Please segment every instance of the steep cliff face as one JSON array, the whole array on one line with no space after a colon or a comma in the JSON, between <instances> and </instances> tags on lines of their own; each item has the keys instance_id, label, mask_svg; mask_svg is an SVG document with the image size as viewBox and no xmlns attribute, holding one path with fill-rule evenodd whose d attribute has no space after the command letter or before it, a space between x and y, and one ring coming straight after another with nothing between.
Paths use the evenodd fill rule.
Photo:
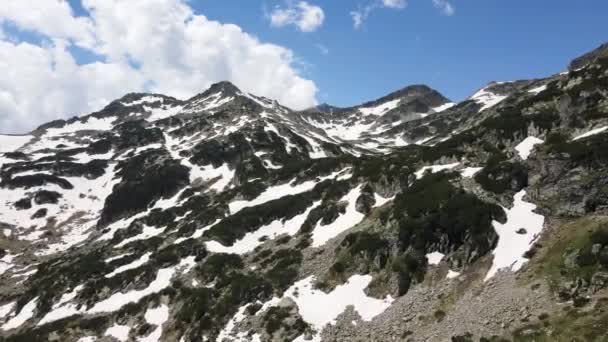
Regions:
<instances>
[{"instance_id":1,"label":"steep cliff face","mask_svg":"<svg viewBox=\"0 0 608 342\"><path fill-rule=\"evenodd\" d=\"M463 102L453 103L426 85L411 86L359 106L344 109L325 105L297 113L267 98L245 93L224 81L190 99L181 100L157 94L129 94L93 114L44 124L26 136L0 136L0 339L8 341L472 341L603 341L608 317L604 307L608 281L608 153L608 57L595 52L574 61L570 71L542 79L488 84Z\"/></svg>"}]
</instances>

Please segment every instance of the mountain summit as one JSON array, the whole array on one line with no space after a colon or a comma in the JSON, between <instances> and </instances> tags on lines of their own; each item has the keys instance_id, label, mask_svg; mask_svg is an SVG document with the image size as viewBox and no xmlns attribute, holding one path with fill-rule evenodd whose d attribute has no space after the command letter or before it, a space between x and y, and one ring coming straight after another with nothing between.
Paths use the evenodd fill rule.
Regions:
<instances>
[{"instance_id":1,"label":"mountain summit","mask_svg":"<svg viewBox=\"0 0 608 342\"><path fill-rule=\"evenodd\" d=\"M159 94L129 93L99 111L80 117L50 122L23 136L0 135L0 340L7 341L406 341L604 341L608 319L604 306L608 293L608 120L608 59L601 49L574 62L569 71L539 79L489 83L462 102L454 103L426 85L412 85L370 102L345 109L324 105L295 112L275 101L244 92L229 82L220 82L186 101Z\"/></svg>"}]
</instances>

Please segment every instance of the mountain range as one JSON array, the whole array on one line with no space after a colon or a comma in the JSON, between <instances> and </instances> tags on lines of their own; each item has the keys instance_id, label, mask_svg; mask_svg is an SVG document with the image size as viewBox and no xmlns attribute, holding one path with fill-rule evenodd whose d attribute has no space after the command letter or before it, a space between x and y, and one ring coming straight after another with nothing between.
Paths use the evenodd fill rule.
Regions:
<instances>
[{"instance_id":1,"label":"mountain range","mask_svg":"<svg viewBox=\"0 0 608 342\"><path fill-rule=\"evenodd\" d=\"M457 104L426 85L412 85L361 105L345 108L324 104L300 112L289 109L276 101L245 92L228 82L220 82L186 101L160 94L130 93L92 114L49 122L24 135L0 135L0 341L184 341L608 341L608 44L572 61L566 72L538 79L491 83Z\"/></svg>"}]
</instances>

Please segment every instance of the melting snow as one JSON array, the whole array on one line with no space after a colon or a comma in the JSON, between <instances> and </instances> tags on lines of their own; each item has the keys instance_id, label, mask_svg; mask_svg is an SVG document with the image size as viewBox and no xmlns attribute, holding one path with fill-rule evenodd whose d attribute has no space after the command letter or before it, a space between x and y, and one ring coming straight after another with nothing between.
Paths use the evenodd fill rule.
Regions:
<instances>
[{"instance_id":1,"label":"melting snow","mask_svg":"<svg viewBox=\"0 0 608 342\"><path fill-rule=\"evenodd\" d=\"M149 324L156 325L155 330L145 337L137 339L142 342L156 342L160 341L162 334L162 325L168 320L169 316L169 310L168 306L163 304L156 308L148 309L145 314L144 317Z\"/></svg>"},{"instance_id":2,"label":"melting snow","mask_svg":"<svg viewBox=\"0 0 608 342\"><path fill-rule=\"evenodd\" d=\"M290 139L281 135L278 129L271 123L267 123L267 125L263 129L267 132L273 132L278 136L285 142L286 151L289 155L293 149L298 150L297 146L296 145L292 143Z\"/></svg>"},{"instance_id":3,"label":"melting snow","mask_svg":"<svg viewBox=\"0 0 608 342\"><path fill-rule=\"evenodd\" d=\"M339 314L343 312L347 306L352 305L364 321L369 321L376 316L382 313L390 306L394 299L390 296L382 300L370 297L365 294L364 289L368 286L372 279L371 275L354 275L349 278L345 284L337 286L332 292L328 293L313 288L314 279L313 275L295 283L284 293L283 297L289 297L297 303L300 314L305 321L311 324L319 333L326 324L335 324L335 320ZM272 300L269 306L279 302L281 300Z\"/></svg>"},{"instance_id":4,"label":"melting snow","mask_svg":"<svg viewBox=\"0 0 608 342\"><path fill-rule=\"evenodd\" d=\"M113 277L118 274L124 272L128 270L135 269L143 265L149 261L149 258L152 252L148 252L143 255L138 259L135 260L128 264L121 266L117 268L112 272L108 274L105 275L106 278L110 278Z\"/></svg>"},{"instance_id":5,"label":"melting snow","mask_svg":"<svg viewBox=\"0 0 608 342\"><path fill-rule=\"evenodd\" d=\"M215 241L206 242L206 246L209 251L216 253L225 253L244 254L254 250L257 246L261 244L260 239L263 237L267 237L273 239L280 235L285 234L292 236L296 234L308 216L310 212L320 204L320 202L316 202L302 214L298 215L287 221L276 220L267 225L260 228L255 231L247 233L243 238L237 241L231 246L225 246Z\"/></svg>"},{"instance_id":6,"label":"melting snow","mask_svg":"<svg viewBox=\"0 0 608 342\"><path fill-rule=\"evenodd\" d=\"M380 207L386 203L394 199L396 197L394 196L388 198L385 198L377 194L374 194L375 200L375 207Z\"/></svg>"},{"instance_id":7,"label":"melting snow","mask_svg":"<svg viewBox=\"0 0 608 342\"><path fill-rule=\"evenodd\" d=\"M464 178L471 178L476 174L484 168L481 167L468 167L462 170L461 171L461 176Z\"/></svg>"},{"instance_id":8,"label":"melting snow","mask_svg":"<svg viewBox=\"0 0 608 342\"><path fill-rule=\"evenodd\" d=\"M360 123L362 122L352 123L345 120L339 122L329 123L322 123L311 119L307 119L307 122L312 125L325 131L327 135L331 137L335 137L344 140L355 140L359 139L362 134L370 131L371 127L375 124L373 121L368 124Z\"/></svg>"},{"instance_id":9,"label":"melting snow","mask_svg":"<svg viewBox=\"0 0 608 342\"><path fill-rule=\"evenodd\" d=\"M216 337L216 342L222 342L226 339L228 340L232 340L230 337L233 330L236 324L240 322L246 318L245 311L250 304L245 304L239 308L233 318L229 320L225 327L221 330L217 338ZM240 339L237 341L245 341L244 339Z\"/></svg>"},{"instance_id":10,"label":"melting snow","mask_svg":"<svg viewBox=\"0 0 608 342\"><path fill-rule=\"evenodd\" d=\"M196 239L200 238L203 234L206 231L210 229L216 224L222 220L218 218L215 222L209 225L202 228L198 229L189 237L181 237L175 240L173 244L178 244L186 240L191 238Z\"/></svg>"},{"instance_id":11,"label":"melting snow","mask_svg":"<svg viewBox=\"0 0 608 342\"><path fill-rule=\"evenodd\" d=\"M540 139L533 136L530 136L526 138L520 143L515 147L516 151L518 152L521 158L521 159L525 160L528 158L532 151L535 145L544 143L544 141Z\"/></svg>"},{"instance_id":12,"label":"melting snow","mask_svg":"<svg viewBox=\"0 0 608 342\"><path fill-rule=\"evenodd\" d=\"M366 216L356 210L356 201L361 193L361 186L358 187L353 189L339 201L347 201L346 212L338 217L335 221L327 225L321 225L321 222L318 223L312 233L312 247L319 247L325 244L329 240L357 224Z\"/></svg>"},{"instance_id":13,"label":"melting snow","mask_svg":"<svg viewBox=\"0 0 608 342\"><path fill-rule=\"evenodd\" d=\"M401 98L390 101L389 101L373 107L369 107L359 108L359 111L364 115L373 115L380 116L398 107L398 106L402 99L399 99Z\"/></svg>"},{"instance_id":14,"label":"melting snow","mask_svg":"<svg viewBox=\"0 0 608 342\"><path fill-rule=\"evenodd\" d=\"M85 130L110 130L114 127L112 123L117 119L114 117L97 118L95 117L89 117L84 121L76 121L59 128L50 128L46 130L46 135L60 135L72 133Z\"/></svg>"},{"instance_id":15,"label":"melting snow","mask_svg":"<svg viewBox=\"0 0 608 342\"><path fill-rule=\"evenodd\" d=\"M180 163L190 169L190 181L191 183L200 178L205 181L214 180L216 181L210 185L210 189L213 189L217 191L222 191L230 182L234 176L235 171L230 169L226 163L216 169L211 165L201 167L193 164L185 158L181 157L177 149L180 145L179 141L168 134L164 133L166 144L166 148L174 159L180 161Z\"/></svg>"},{"instance_id":16,"label":"melting snow","mask_svg":"<svg viewBox=\"0 0 608 342\"><path fill-rule=\"evenodd\" d=\"M84 286L80 285L76 287L71 291L65 294L60 298L59 302L55 303L52 307L52 311L48 312L37 324L39 326L55 321L78 314L82 311L77 308L77 305L68 302L72 301L83 288Z\"/></svg>"},{"instance_id":17,"label":"melting snow","mask_svg":"<svg viewBox=\"0 0 608 342\"><path fill-rule=\"evenodd\" d=\"M84 336L86 337L82 337L76 342L95 342L97 339L97 337L93 336Z\"/></svg>"},{"instance_id":18,"label":"melting snow","mask_svg":"<svg viewBox=\"0 0 608 342\"><path fill-rule=\"evenodd\" d=\"M28 320L33 317L34 311L36 308L38 297L36 297L22 307L20 312L15 316L5 323L2 327L3 330L9 330L17 328Z\"/></svg>"},{"instance_id":19,"label":"melting snow","mask_svg":"<svg viewBox=\"0 0 608 342\"><path fill-rule=\"evenodd\" d=\"M215 168L211 165L203 167L192 165L190 173L190 177L191 181L200 178L205 181L212 180L216 181L212 184L208 187L217 191L223 191L228 184L230 183L234 176L235 171L230 169L227 164L223 164L221 167Z\"/></svg>"},{"instance_id":20,"label":"melting snow","mask_svg":"<svg viewBox=\"0 0 608 342\"><path fill-rule=\"evenodd\" d=\"M119 259L132 254L133 253L126 253L105 259L104 262L109 263L112 261Z\"/></svg>"},{"instance_id":21,"label":"melting snow","mask_svg":"<svg viewBox=\"0 0 608 342\"><path fill-rule=\"evenodd\" d=\"M150 122L154 121L159 120L173 116L177 114L182 110L183 106L163 106L159 108L155 108L144 106L144 110L151 112L150 116L146 120Z\"/></svg>"},{"instance_id":22,"label":"melting snow","mask_svg":"<svg viewBox=\"0 0 608 342\"><path fill-rule=\"evenodd\" d=\"M28 135L0 135L0 153L7 152L12 152L18 149L29 142L34 136Z\"/></svg>"},{"instance_id":23,"label":"melting snow","mask_svg":"<svg viewBox=\"0 0 608 342\"><path fill-rule=\"evenodd\" d=\"M431 173L434 173L439 172L445 170L449 170L454 168L458 166L460 164L457 162L455 163L443 165L439 165L425 166L418 170L415 174L418 179L422 178L427 170L430 170Z\"/></svg>"},{"instance_id":24,"label":"melting snow","mask_svg":"<svg viewBox=\"0 0 608 342\"><path fill-rule=\"evenodd\" d=\"M16 303L14 302L10 302L12 303L3 304L5 305L0 306L0 317L7 318L8 318L9 313L11 313Z\"/></svg>"},{"instance_id":25,"label":"melting snow","mask_svg":"<svg viewBox=\"0 0 608 342\"><path fill-rule=\"evenodd\" d=\"M460 276L461 273L450 270L448 270L448 272L446 276L447 279L452 279L457 277Z\"/></svg>"},{"instance_id":26,"label":"melting snow","mask_svg":"<svg viewBox=\"0 0 608 342\"><path fill-rule=\"evenodd\" d=\"M532 212L537 206L533 204L522 200L526 193L524 189L515 195L513 208L509 209L505 209L507 216L507 221L504 225L496 221L492 222L499 237L498 243L493 252L494 256L492 265L485 278L487 280L494 276L498 270L507 269L514 271L518 271L527 260L522 255L529 250L532 244L542 231L544 222L544 216ZM522 228L525 229L525 233L521 234L516 233Z\"/></svg>"},{"instance_id":27,"label":"melting snow","mask_svg":"<svg viewBox=\"0 0 608 342\"><path fill-rule=\"evenodd\" d=\"M419 140L414 143L416 145L421 145L425 143L434 138L434 136L430 136L430 137L423 138Z\"/></svg>"},{"instance_id":28,"label":"melting snow","mask_svg":"<svg viewBox=\"0 0 608 342\"><path fill-rule=\"evenodd\" d=\"M122 105L127 106L132 106L141 104L145 103L164 102L164 98L159 96L147 95L138 100L127 103L121 102Z\"/></svg>"},{"instance_id":29,"label":"melting snow","mask_svg":"<svg viewBox=\"0 0 608 342\"><path fill-rule=\"evenodd\" d=\"M470 99L475 101L480 104L484 106L479 110L482 111L492 107L496 105L508 97L506 96L498 95L486 90L488 88L483 88L472 96L471 95Z\"/></svg>"},{"instance_id":30,"label":"melting snow","mask_svg":"<svg viewBox=\"0 0 608 342\"><path fill-rule=\"evenodd\" d=\"M111 336L122 342L127 341L129 337L130 327L125 325L121 325L117 323L115 323L115 324L107 329L104 335L109 336Z\"/></svg>"},{"instance_id":31,"label":"melting snow","mask_svg":"<svg viewBox=\"0 0 608 342\"><path fill-rule=\"evenodd\" d=\"M130 237L122 241L114 247L118 248L122 247L131 242L141 240L145 240L150 238L161 234L167 228L165 227L158 228L145 225L143 225L143 229L141 233L132 237Z\"/></svg>"},{"instance_id":32,"label":"melting snow","mask_svg":"<svg viewBox=\"0 0 608 342\"><path fill-rule=\"evenodd\" d=\"M296 185L292 185L295 181L295 179L291 182L267 188L264 192L254 199L250 201L242 200L237 200L229 203L230 214L234 214L246 207L251 207L284 197L285 196L298 194L313 189L315 185L324 180L328 179L332 179L341 174L347 169L333 173L328 176L319 178L319 181L309 181Z\"/></svg>"},{"instance_id":33,"label":"melting snow","mask_svg":"<svg viewBox=\"0 0 608 342\"><path fill-rule=\"evenodd\" d=\"M437 107L432 108L433 111L437 113L444 111L450 108L451 108L457 104L455 103L449 102L447 103Z\"/></svg>"},{"instance_id":34,"label":"melting snow","mask_svg":"<svg viewBox=\"0 0 608 342\"><path fill-rule=\"evenodd\" d=\"M112 312L117 310L129 303L138 301L145 296L158 292L170 285L170 280L175 272L175 268L165 268L163 269L159 269L155 280L150 283L145 289L139 290L135 290L125 293L119 292L115 293L108 298L97 303L90 309L89 308L88 313Z\"/></svg>"},{"instance_id":35,"label":"melting snow","mask_svg":"<svg viewBox=\"0 0 608 342\"><path fill-rule=\"evenodd\" d=\"M436 251L425 255L428 261L428 264L433 265L438 265L445 255L439 252Z\"/></svg>"},{"instance_id":36,"label":"melting snow","mask_svg":"<svg viewBox=\"0 0 608 342\"><path fill-rule=\"evenodd\" d=\"M593 129L583 134L577 136L572 140L574 141L588 137L594 135L601 133L607 130L608 130L608 126L605 126L594 129Z\"/></svg>"},{"instance_id":37,"label":"melting snow","mask_svg":"<svg viewBox=\"0 0 608 342\"><path fill-rule=\"evenodd\" d=\"M543 91L547 89L547 85L545 84L546 85L542 85L529 90L528 92L534 94L538 94Z\"/></svg>"},{"instance_id":38,"label":"melting snow","mask_svg":"<svg viewBox=\"0 0 608 342\"><path fill-rule=\"evenodd\" d=\"M1 275L10 269L14 266L13 261L13 260L15 256L10 254L6 254L4 257L0 258L0 275Z\"/></svg>"}]
</instances>

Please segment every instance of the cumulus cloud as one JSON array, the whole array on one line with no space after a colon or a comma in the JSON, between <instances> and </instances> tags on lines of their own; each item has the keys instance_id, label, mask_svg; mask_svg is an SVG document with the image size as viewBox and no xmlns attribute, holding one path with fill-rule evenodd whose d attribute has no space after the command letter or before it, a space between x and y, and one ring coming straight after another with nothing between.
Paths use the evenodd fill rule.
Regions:
<instances>
[{"instance_id":1,"label":"cumulus cloud","mask_svg":"<svg viewBox=\"0 0 608 342\"><path fill-rule=\"evenodd\" d=\"M158 92L186 99L207 88L211 83L223 80L230 80L245 91L275 99L298 110L316 104L317 89L315 83L302 77L296 67L296 59L290 50L280 46L261 42L235 25L220 23L194 13L185 0L83 0L82 5L90 16L76 17L66 1L19 0L0 8L0 28L8 22L19 30L35 32L45 37L41 44L4 39L0 34L0 132L16 132L28 130L43 122L98 110L110 101L132 91ZM74 45L101 57L95 62L80 65L72 49Z\"/></svg>"},{"instance_id":2,"label":"cumulus cloud","mask_svg":"<svg viewBox=\"0 0 608 342\"><path fill-rule=\"evenodd\" d=\"M93 42L93 28L92 23L87 17L75 17L71 8L67 1L59 0L40 1L34 0L20 0L18 1L5 1L0 8L0 24L6 21L10 21L20 28L27 30L35 31L54 38L72 39L80 45L91 46Z\"/></svg>"},{"instance_id":3,"label":"cumulus cloud","mask_svg":"<svg viewBox=\"0 0 608 342\"><path fill-rule=\"evenodd\" d=\"M454 15L455 11L454 7L451 5L449 1L445 0L433 0L433 2L434 6L440 10L443 14L447 16L451 16Z\"/></svg>"},{"instance_id":4,"label":"cumulus cloud","mask_svg":"<svg viewBox=\"0 0 608 342\"><path fill-rule=\"evenodd\" d=\"M288 1L286 7L277 6L269 15L271 25L275 27L283 27L289 25L293 25L303 32L313 32L320 28L324 22L325 16L323 9L317 5L312 5L305 1L296 2Z\"/></svg>"}]
</instances>

